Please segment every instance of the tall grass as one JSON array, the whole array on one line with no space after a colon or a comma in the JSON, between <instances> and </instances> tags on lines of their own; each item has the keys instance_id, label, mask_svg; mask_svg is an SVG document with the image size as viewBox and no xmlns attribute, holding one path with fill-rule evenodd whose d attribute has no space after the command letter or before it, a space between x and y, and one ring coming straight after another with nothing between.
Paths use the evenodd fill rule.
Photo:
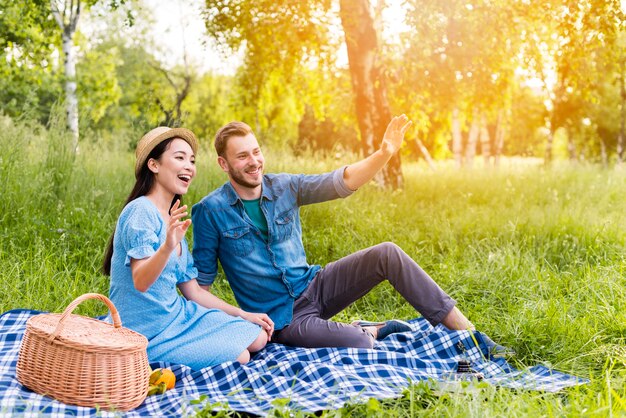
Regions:
<instances>
[{"instance_id":1,"label":"tall grass","mask_svg":"<svg viewBox=\"0 0 626 418\"><path fill-rule=\"evenodd\" d=\"M324 264L365 247L385 241L395 241L445 288L478 328L519 353L514 361L518 367L540 363L590 379L590 384L558 395L483 388L477 393L452 393L438 396L425 384L412 385L402 399L344 407L338 415L367 416L603 416L626 413L626 173L589 166L541 168L533 166L516 166L493 170L460 171L444 167L434 173L419 164L405 162L406 187L400 192L390 192L368 185L347 199L302 208L305 246L311 263ZM26 123L0 119L0 303L1 311L23 308L60 312L72 299L86 292L108 293L108 279L99 272L104 249L124 200L133 183L133 154L124 144L131 142L126 136L117 143L86 143L76 157L63 146L70 141L58 128L48 130ZM337 316L336 320L410 318L417 314L385 283L368 296ZM198 157L198 175L185 199L190 205L226 180L205 143ZM270 171L317 172L330 169L351 161L286 156L266 149ZM78 310L87 315L103 314L103 306L89 302ZM216 287L218 294L232 302L232 295L223 281ZM276 416L289 415L277 408Z\"/></svg>"}]
</instances>

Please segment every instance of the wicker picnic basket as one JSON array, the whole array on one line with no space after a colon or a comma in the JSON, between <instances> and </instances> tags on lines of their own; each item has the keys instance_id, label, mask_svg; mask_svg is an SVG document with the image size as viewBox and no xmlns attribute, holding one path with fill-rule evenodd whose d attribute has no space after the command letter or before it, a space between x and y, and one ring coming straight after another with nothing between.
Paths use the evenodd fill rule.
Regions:
<instances>
[{"instance_id":1,"label":"wicker picnic basket","mask_svg":"<svg viewBox=\"0 0 626 418\"><path fill-rule=\"evenodd\" d=\"M149 383L150 368L146 350L148 342L144 336L122 326L119 314L112 302L105 296L93 292L81 296L72 301L62 314L39 314L28 319L25 335L19 353L17 368L17 378L21 384L38 393L50 396L62 402L74 405L126 411L141 405L147 394ZM106 303L111 313L113 324L71 313L80 303L88 299L97 299Z\"/></svg>"}]
</instances>

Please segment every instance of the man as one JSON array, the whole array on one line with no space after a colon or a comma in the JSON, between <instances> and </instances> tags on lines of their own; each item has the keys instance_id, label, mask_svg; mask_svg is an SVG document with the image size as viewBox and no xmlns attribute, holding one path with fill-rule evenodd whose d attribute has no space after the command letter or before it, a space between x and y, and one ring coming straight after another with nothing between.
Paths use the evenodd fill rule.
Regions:
<instances>
[{"instance_id":1,"label":"man","mask_svg":"<svg viewBox=\"0 0 626 418\"><path fill-rule=\"evenodd\" d=\"M400 148L406 131L412 124L404 114L393 118L387 128L379 150L362 160L329 173L317 175L264 174L264 156L250 127L243 122L231 122L217 131L215 143L219 164L230 180L193 206L192 221L194 228L193 256L199 272L198 282L207 288L215 279L219 260L240 307L246 311L267 313L271 319L265 328L275 342L302 347L373 347L375 339L381 339L393 332L410 331L408 324L395 320L384 323L359 322L352 325L328 321L335 315L363 296L386 278L402 296L433 325L440 323L451 329L474 329L473 325L455 306L455 302L406 254L393 243L385 243L362 250L325 266L308 265L304 251L299 210L300 206L346 197L371 180Z\"/></svg>"}]
</instances>

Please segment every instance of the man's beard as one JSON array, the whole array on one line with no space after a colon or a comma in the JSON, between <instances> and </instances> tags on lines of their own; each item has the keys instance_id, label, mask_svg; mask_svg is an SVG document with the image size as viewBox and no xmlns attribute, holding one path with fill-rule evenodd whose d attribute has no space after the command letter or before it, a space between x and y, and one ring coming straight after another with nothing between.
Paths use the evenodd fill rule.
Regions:
<instances>
[{"instance_id":1,"label":"man's beard","mask_svg":"<svg viewBox=\"0 0 626 418\"><path fill-rule=\"evenodd\" d=\"M233 181L239 185L248 188L254 188L258 186L262 183L262 176L263 172L261 167L261 171L260 176L261 178L257 184L247 181L244 177L244 175L239 172L237 172L231 171L230 174Z\"/></svg>"}]
</instances>

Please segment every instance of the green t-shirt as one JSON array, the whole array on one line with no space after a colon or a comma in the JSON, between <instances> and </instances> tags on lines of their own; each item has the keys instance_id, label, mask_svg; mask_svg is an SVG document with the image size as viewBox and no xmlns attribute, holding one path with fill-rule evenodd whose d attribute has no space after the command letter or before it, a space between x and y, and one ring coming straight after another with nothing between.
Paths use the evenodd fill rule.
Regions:
<instances>
[{"instance_id":1,"label":"green t-shirt","mask_svg":"<svg viewBox=\"0 0 626 418\"><path fill-rule=\"evenodd\" d=\"M243 204L246 212L250 218L253 224L260 230L261 234L265 241L268 241L268 226L267 221L261 209L260 204L260 197L259 199L247 200L242 199Z\"/></svg>"}]
</instances>

